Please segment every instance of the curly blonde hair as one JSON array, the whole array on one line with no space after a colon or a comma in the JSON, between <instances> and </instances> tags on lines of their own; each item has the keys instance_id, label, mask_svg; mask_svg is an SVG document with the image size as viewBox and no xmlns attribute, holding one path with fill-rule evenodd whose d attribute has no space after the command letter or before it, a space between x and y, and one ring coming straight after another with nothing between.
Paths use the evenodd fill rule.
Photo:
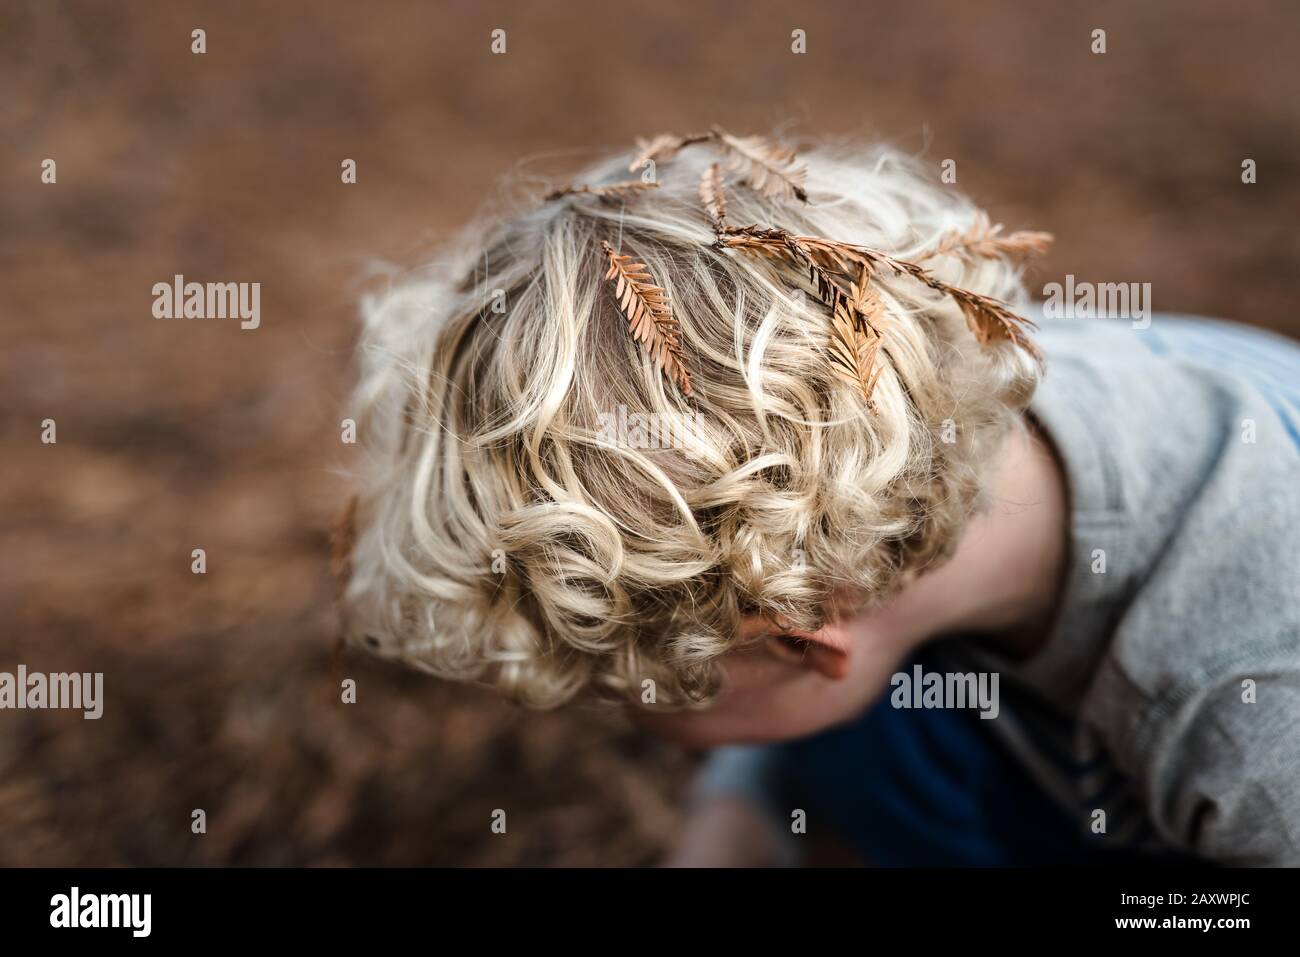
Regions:
<instances>
[{"instance_id":1,"label":"curly blonde hair","mask_svg":"<svg viewBox=\"0 0 1300 957\"><path fill-rule=\"evenodd\" d=\"M870 403L827 362L828 310L798 265L721 246L697 189L713 157L686 149L656 170L658 189L568 190L497 217L437 263L363 303L362 376L354 407L362 448L357 532L346 594L354 634L375 650L447 678L485 682L532 706L553 706L586 691L628 703L653 679L659 704L706 703L718 689L717 659L737 645L741 617L760 613L808 630L822 627L835 593L845 588L868 604L885 599L905 574L946 558L980 500L982 477L1038 385L1040 365L1012 339L980 344L954 300L906 275L879 275L877 285L887 319ZM955 190L929 183L908 159L888 149L858 147L807 152L806 203L735 185L725 197L732 220L873 247L899 259L923 260L934 277L1017 306L1025 299L1019 268L1007 254L972 255L955 237L976 236L987 219ZM685 398L634 339L605 273L604 242L644 264L671 305L692 388ZM609 425L627 421L672 423L671 442L630 440ZM630 153L590 168L580 181L598 187L626 180Z\"/></svg>"}]
</instances>

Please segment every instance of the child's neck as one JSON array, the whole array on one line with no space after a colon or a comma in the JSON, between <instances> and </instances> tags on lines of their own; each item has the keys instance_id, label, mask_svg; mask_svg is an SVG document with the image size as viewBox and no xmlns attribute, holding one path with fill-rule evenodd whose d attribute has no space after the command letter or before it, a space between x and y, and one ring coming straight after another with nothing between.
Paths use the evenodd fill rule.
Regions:
<instances>
[{"instance_id":1,"label":"child's neck","mask_svg":"<svg viewBox=\"0 0 1300 957\"><path fill-rule=\"evenodd\" d=\"M873 618L882 636L889 634L905 654L931 638L960 631L988 632L1002 649L1022 657L1032 653L1045 637L1060 597L1066 567L1069 538L1067 491L1063 470L1047 439L1031 429L1011 437L989 488L990 509L972 519L952 559L933 571L919 576Z\"/></svg>"}]
</instances>

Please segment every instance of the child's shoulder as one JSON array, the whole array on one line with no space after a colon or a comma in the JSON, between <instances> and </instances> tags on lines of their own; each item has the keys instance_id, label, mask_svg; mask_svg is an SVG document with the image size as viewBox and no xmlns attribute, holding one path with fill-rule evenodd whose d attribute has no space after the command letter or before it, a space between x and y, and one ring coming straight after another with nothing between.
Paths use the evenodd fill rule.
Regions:
<instances>
[{"instance_id":1,"label":"child's shoulder","mask_svg":"<svg viewBox=\"0 0 1300 957\"><path fill-rule=\"evenodd\" d=\"M1111 584L1093 589L1108 601L1123 602L1123 622L1135 623L1139 650L1129 665L1131 677L1150 690L1171 679L1170 669L1203 670L1255 641L1276 641L1285 632L1300 647L1300 500L1294 495L1300 463L1300 347L1279 337L1226 323L1157 316L1146 330L1106 321L1046 324L1043 337L1049 370L1033 408L1060 451L1070 487L1073 537L1091 576Z\"/></svg>"},{"instance_id":2,"label":"child's shoulder","mask_svg":"<svg viewBox=\"0 0 1300 957\"><path fill-rule=\"evenodd\" d=\"M1080 711L1086 724L1100 734L1117 764L1136 778L1161 831L1181 846L1218 860L1300 863L1300 641L1300 502L1294 494L1300 463L1299 347L1284 339L1231 324L1158 316L1143 330L1110 319L1045 323L1042 339L1049 369L1033 410L1061 452L1071 490L1073 562L1064 634L1043 663L1065 674L1091 657L1086 674L1073 675L1084 687Z\"/></svg>"},{"instance_id":3,"label":"child's shoulder","mask_svg":"<svg viewBox=\"0 0 1300 957\"><path fill-rule=\"evenodd\" d=\"M1095 472L1104 511L1136 513L1139 519L1174 518L1200 497L1230 513L1270 490L1293 486L1300 459L1300 344L1272 334L1226 322L1156 314L1140 329L1125 320L1050 320L1043 323L1040 339L1047 357L1047 371L1034 407L1063 446L1090 446L1096 461L1081 463ZM1271 525L1288 517L1260 509L1257 514Z\"/></svg>"}]
</instances>

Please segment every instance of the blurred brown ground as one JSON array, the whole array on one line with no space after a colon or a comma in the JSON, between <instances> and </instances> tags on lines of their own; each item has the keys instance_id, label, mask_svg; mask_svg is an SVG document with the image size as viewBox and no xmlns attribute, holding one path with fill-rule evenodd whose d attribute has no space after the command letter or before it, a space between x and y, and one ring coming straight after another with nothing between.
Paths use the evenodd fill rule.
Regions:
<instances>
[{"instance_id":1,"label":"blurred brown ground","mask_svg":"<svg viewBox=\"0 0 1300 957\"><path fill-rule=\"evenodd\" d=\"M349 383L357 297L373 258L414 265L524 158L626 146L637 135L720 124L746 134L784 127L799 135L882 136L931 159L956 158L961 186L1011 227L1052 229L1059 243L1035 277L1152 282L1154 307L1221 315L1299 335L1300 269L1296 3L790 3L522 4L344 3L6 3L0 9L0 434L3 444L0 574L0 669L105 671L106 716L92 723L76 713L0 712L0 864L637 864L653 862L672 833L689 758L587 713L521 714L478 692L452 687L350 654L330 670L335 625L324 529L346 494L338 426ZM250 334L229 323L161 323L151 317L151 285L178 272L193 280L262 281L262 328ZM339 675L358 679L359 703L339 704ZM489 31L508 29L508 55L489 55ZM207 549L208 575L190 575L190 549ZM509 811L508 835L489 835L492 809ZM58 420L58 445L39 443L40 420ZM359 184L340 184L342 158L358 160ZM208 834L190 835L190 809L207 810ZM1108 54L1088 52L1093 27L1108 30ZM58 160L58 185L38 182L43 158ZM1259 185L1240 184L1244 157L1259 162ZM208 54L189 53L192 28L207 29ZM791 29L807 30L808 54L789 53Z\"/></svg>"}]
</instances>

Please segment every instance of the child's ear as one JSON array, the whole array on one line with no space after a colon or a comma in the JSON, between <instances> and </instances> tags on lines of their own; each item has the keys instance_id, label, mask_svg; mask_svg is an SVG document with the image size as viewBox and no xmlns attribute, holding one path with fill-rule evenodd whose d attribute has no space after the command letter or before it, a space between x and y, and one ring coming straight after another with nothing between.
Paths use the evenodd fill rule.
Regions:
<instances>
[{"instance_id":1,"label":"child's ear","mask_svg":"<svg viewBox=\"0 0 1300 957\"><path fill-rule=\"evenodd\" d=\"M842 679L848 675L850 666L849 647L847 643L829 639L826 628L806 636L810 644L808 655L808 664L824 677L834 680Z\"/></svg>"},{"instance_id":2,"label":"child's ear","mask_svg":"<svg viewBox=\"0 0 1300 957\"><path fill-rule=\"evenodd\" d=\"M791 631L769 639L779 648L779 656L816 672L829 679L838 680L848 675L850 664L850 649L842 634L828 633L830 629L824 628L816 632Z\"/></svg>"}]
</instances>

